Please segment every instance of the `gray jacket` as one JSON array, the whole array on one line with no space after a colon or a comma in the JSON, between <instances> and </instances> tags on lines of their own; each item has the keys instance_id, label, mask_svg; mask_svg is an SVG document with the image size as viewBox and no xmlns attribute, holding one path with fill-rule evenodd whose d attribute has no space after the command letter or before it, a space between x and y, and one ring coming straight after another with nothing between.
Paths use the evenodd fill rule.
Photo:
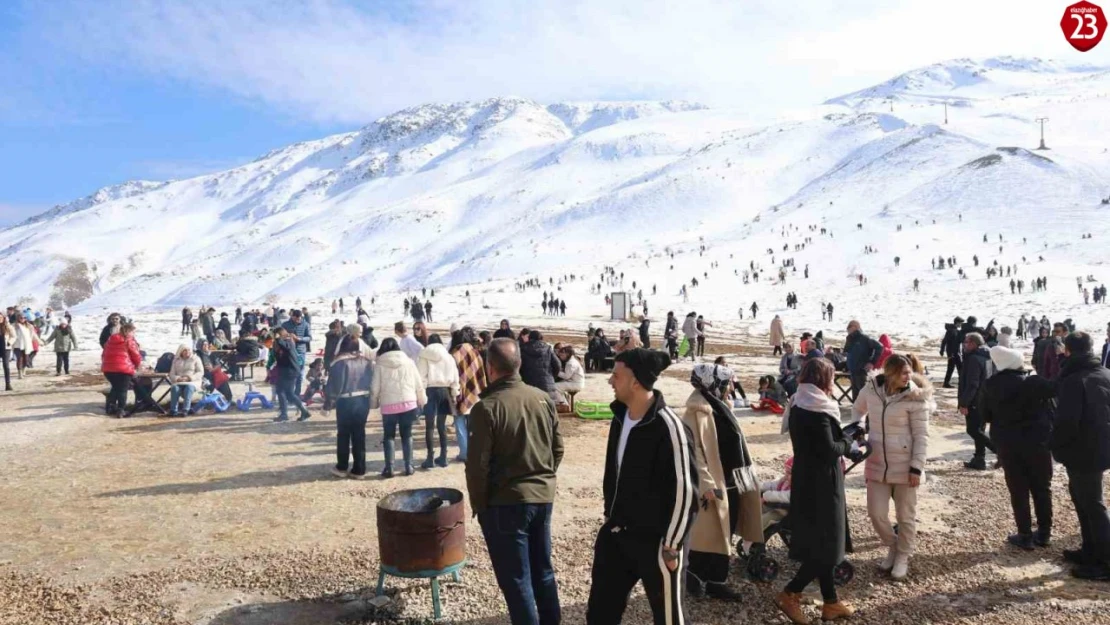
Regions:
<instances>
[{"instance_id":1,"label":"gray jacket","mask_svg":"<svg viewBox=\"0 0 1110 625\"><path fill-rule=\"evenodd\" d=\"M346 353L339 356L332 364L328 374L328 380L325 388L326 402L329 409L335 404L336 400L347 397L364 396L369 399L374 373L373 361L359 354Z\"/></svg>"}]
</instances>

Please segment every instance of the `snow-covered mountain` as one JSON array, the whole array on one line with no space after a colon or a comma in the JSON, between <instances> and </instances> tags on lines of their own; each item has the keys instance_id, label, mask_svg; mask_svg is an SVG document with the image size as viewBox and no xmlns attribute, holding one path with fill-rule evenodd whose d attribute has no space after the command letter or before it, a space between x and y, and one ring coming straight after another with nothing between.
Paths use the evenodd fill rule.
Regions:
<instances>
[{"instance_id":1,"label":"snow-covered mountain","mask_svg":"<svg viewBox=\"0 0 1110 625\"><path fill-rule=\"evenodd\" d=\"M172 306L260 301L271 292L294 298L323 297L564 273L596 273L595 268L705 244L745 259L771 246L761 239L789 224L825 223L848 235L846 225L881 220L954 222L1011 228L1060 213L1110 232L1110 211L1099 200L1110 195L1110 69L1006 57L978 61L958 60L922 68L774 122L754 121L744 112L679 102L562 103L546 105L518 98L414 107L390 115L356 131L278 149L242 167L176 182L131 182L107 188L0 232L0 291L26 295L43 305L55 290L72 300L87 292L86 306ZM846 271L869 262L839 238L836 246L810 248L805 262ZM1046 130L1050 151L1037 151L1040 117L1051 118Z\"/></svg>"}]
</instances>

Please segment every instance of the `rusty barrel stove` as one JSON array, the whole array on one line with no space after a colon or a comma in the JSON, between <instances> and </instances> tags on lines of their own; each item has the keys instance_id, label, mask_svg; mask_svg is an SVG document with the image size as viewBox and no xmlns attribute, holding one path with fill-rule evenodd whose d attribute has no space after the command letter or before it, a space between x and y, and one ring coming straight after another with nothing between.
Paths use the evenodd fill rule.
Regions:
<instances>
[{"instance_id":1,"label":"rusty barrel stove","mask_svg":"<svg viewBox=\"0 0 1110 625\"><path fill-rule=\"evenodd\" d=\"M379 542L380 566L377 595L383 595L386 575L409 578L431 578L434 618L441 619L438 577L449 575L459 582L459 571L466 564L465 545L465 510L462 491L446 488L428 488L394 492L382 498L377 505L377 523Z\"/></svg>"}]
</instances>

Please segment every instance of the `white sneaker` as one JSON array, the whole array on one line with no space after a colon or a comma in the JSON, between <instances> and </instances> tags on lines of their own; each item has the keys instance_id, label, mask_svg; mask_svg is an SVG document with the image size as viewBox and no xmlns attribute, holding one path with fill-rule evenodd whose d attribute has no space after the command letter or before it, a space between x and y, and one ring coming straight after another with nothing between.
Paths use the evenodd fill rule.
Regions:
<instances>
[{"instance_id":1,"label":"white sneaker","mask_svg":"<svg viewBox=\"0 0 1110 625\"><path fill-rule=\"evenodd\" d=\"M891 573L892 578L897 581L905 579L908 574L908 555L902 554L898 554L895 558Z\"/></svg>"},{"instance_id":2,"label":"white sneaker","mask_svg":"<svg viewBox=\"0 0 1110 625\"><path fill-rule=\"evenodd\" d=\"M894 567L897 554L897 550L895 546L891 546L887 555L880 565L880 570L883 572L890 572Z\"/></svg>"}]
</instances>

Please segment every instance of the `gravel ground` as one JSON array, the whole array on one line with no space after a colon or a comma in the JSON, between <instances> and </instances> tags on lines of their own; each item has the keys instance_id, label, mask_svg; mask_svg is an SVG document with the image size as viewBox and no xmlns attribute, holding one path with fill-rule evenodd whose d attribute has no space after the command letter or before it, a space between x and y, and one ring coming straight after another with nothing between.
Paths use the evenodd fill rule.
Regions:
<instances>
[{"instance_id":1,"label":"gravel ground","mask_svg":"<svg viewBox=\"0 0 1110 625\"><path fill-rule=\"evenodd\" d=\"M87 373L57 379L36 371L16 393L0 396L0 462L5 468L5 485L0 492L0 624L325 625L336 623L425 623L432 617L429 583L389 578L386 604L371 603L377 572L377 537L373 505L382 494L405 488L432 486L464 487L461 464L391 480L339 481L326 473L333 457L333 425L321 415L303 424L271 424L272 413L231 413L172 421L144 415L120 421L100 416L102 382L89 361L76 363ZM949 391L939 391L942 408L934 420L928 483L920 495L918 547L907 582L893 583L876 570L883 553L865 516L862 477L853 473L848 482L857 576L840 594L859 609L857 623L1110 623L1110 585L1072 580L1060 560L1060 549L1077 544L1077 529L1061 469L1054 483L1057 529L1052 548L1026 553L1003 545L1013 526L1001 472L969 473L961 468L970 450ZM600 473L608 424L564 419L567 455L561 471L553 534L553 549L566 623L583 623L594 535L601 523ZM476 522L468 521L467 562L460 584L445 580L441 597L448 622L463 625L508 622ZM695 624L734 622L784 623L769 601L793 570L776 538L770 549L784 570L773 584L752 583L736 562L731 582L744 598L740 604L690 600L688 617ZM764 478L775 477L790 448L775 418L748 416L741 420ZM740 374L748 382L777 363L761 344L718 345L717 350L745 356ZM659 384L674 406L687 398L689 365L676 365ZM603 376L591 376L580 399L606 401L611 397ZM627 623L650 623L646 602L637 590L627 613ZM371 471L381 469L379 428L370 432ZM813 588L808 595L815 617L818 597ZM552 335L577 341L580 334Z\"/></svg>"}]
</instances>

